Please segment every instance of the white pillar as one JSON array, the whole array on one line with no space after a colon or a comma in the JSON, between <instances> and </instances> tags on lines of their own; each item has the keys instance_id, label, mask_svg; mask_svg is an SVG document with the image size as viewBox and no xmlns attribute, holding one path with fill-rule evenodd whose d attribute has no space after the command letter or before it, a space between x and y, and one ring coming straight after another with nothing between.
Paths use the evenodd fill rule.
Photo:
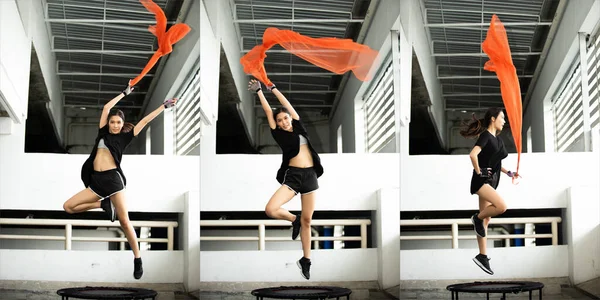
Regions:
<instances>
[{"instance_id":1,"label":"white pillar","mask_svg":"<svg viewBox=\"0 0 600 300\"><path fill-rule=\"evenodd\" d=\"M383 289L388 289L400 285L400 261L399 257L400 249L400 225L399 210L400 212L399 202L400 188L387 188L378 190L377 195L378 202L376 219L378 260L378 280L379 286Z\"/></svg>"},{"instance_id":2,"label":"white pillar","mask_svg":"<svg viewBox=\"0 0 600 300\"><path fill-rule=\"evenodd\" d=\"M200 154L200 195L198 212L202 206L202 201L219 201L211 198L207 192L206 183L209 174L206 170L214 170L213 163L216 152L216 123L218 116L218 99L220 55L220 43L217 33L217 27L219 15L219 10L209 10L207 4L215 4L214 1L210 3L200 0L200 37L201 43L200 70L201 74L200 89ZM202 263L199 259L200 269Z\"/></svg>"},{"instance_id":3,"label":"white pillar","mask_svg":"<svg viewBox=\"0 0 600 300\"><path fill-rule=\"evenodd\" d=\"M598 200L600 196L597 186L574 186L567 189L568 203L566 215L567 229L565 233L567 237L569 252L569 275L570 281L574 284L578 284L595 278L600 277L600 203Z\"/></svg>"},{"instance_id":4,"label":"white pillar","mask_svg":"<svg viewBox=\"0 0 600 300\"><path fill-rule=\"evenodd\" d=\"M183 273L184 284L186 291L190 292L199 290L200 280L200 206L199 208L200 200L200 195L199 191L190 191L185 194L184 212L180 226L183 226L183 238L182 236L184 255L184 275Z\"/></svg>"}]
</instances>

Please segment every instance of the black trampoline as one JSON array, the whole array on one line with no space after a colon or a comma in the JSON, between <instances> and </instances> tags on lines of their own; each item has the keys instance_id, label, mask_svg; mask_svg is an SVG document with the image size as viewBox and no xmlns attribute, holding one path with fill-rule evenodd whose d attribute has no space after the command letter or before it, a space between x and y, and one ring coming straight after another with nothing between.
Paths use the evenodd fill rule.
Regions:
<instances>
[{"instance_id":1,"label":"black trampoline","mask_svg":"<svg viewBox=\"0 0 600 300\"><path fill-rule=\"evenodd\" d=\"M469 293L485 293L488 300L489 300L489 293L502 293L503 295L502 299L506 299L506 293L513 293L515 294L529 291L529 299L532 299L532 291L538 290L539 299L542 300L542 291L544 284L539 282L517 281L507 281L503 282L481 282L465 283L450 285L445 288L452 292L452 299L459 299L458 292Z\"/></svg>"},{"instance_id":2,"label":"black trampoline","mask_svg":"<svg viewBox=\"0 0 600 300\"><path fill-rule=\"evenodd\" d=\"M329 299L333 298L340 299L340 297L346 297L346 299L350 299L351 290L346 288L327 286L279 286L281 287L276 287L257 289L252 291L251 294L256 297L257 300L261 300L265 298L284 299Z\"/></svg>"},{"instance_id":3,"label":"black trampoline","mask_svg":"<svg viewBox=\"0 0 600 300\"><path fill-rule=\"evenodd\" d=\"M153 290L138 288L103 287L91 287L68 288L58 290L57 294L61 296L63 300L68 300L69 298L84 299L125 299L129 300L136 299L155 299L157 292Z\"/></svg>"}]
</instances>

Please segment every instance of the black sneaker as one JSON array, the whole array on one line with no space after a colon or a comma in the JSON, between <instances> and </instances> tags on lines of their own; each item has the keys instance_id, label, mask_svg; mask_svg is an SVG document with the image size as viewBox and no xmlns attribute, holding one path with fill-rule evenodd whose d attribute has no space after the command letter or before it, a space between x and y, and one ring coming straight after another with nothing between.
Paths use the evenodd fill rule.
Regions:
<instances>
[{"instance_id":1,"label":"black sneaker","mask_svg":"<svg viewBox=\"0 0 600 300\"><path fill-rule=\"evenodd\" d=\"M133 274L135 279L139 279L141 278L143 274L143 270L141 257L139 258L134 258L134 272Z\"/></svg>"},{"instance_id":2,"label":"black sneaker","mask_svg":"<svg viewBox=\"0 0 600 300\"><path fill-rule=\"evenodd\" d=\"M473 260L482 270L491 275L495 274L494 273L491 269L489 263L490 257L489 259L486 255L478 254L477 256L473 258Z\"/></svg>"},{"instance_id":3,"label":"black sneaker","mask_svg":"<svg viewBox=\"0 0 600 300\"><path fill-rule=\"evenodd\" d=\"M112 202L109 198L106 198L101 201L101 208L106 212L107 212L110 218L111 222L114 222L116 218L116 215L115 208Z\"/></svg>"},{"instance_id":4,"label":"black sneaker","mask_svg":"<svg viewBox=\"0 0 600 300\"><path fill-rule=\"evenodd\" d=\"M300 218L300 214L298 214L297 213L296 218L292 223L292 239L295 240L298 236L300 232L301 224Z\"/></svg>"},{"instance_id":5,"label":"black sneaker","mask_svg":"<svg viewBox=\"0 0 600 300\"><path fill-rule=\"evenodd\" d=\"M304 278L308 280L310 279L310 269L311 263L310 259L308 259L304 257L301 258L301 259L297 261L297 266L301 269L301 273Z\"/></svg>"},{"instance_id":6,"label":"black sneaker","mask_svg":"<svg viewBox=\"0 0 600 300\"><path fill-rule=\"evenodd\" d=\"M478 213L475 213L471 218L471 220L474 226L474 229L477 235L483 238L484 237L486 237L485 229L483 225L483 220L479 219L478 217Z\"/></svg>"}]
</instances>

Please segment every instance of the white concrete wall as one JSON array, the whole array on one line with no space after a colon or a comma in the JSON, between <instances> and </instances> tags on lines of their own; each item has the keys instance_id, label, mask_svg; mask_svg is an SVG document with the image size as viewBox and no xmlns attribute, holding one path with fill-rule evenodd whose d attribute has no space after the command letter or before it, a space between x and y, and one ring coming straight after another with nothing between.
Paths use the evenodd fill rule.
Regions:
<instances>
[{"instance_id":1,"label":"white concrete wall","mask_svg":"<svg viewBox=\"0 0 600 300\"><path fill-rule=\"evenodd\" d=\"M304 280L295 262L302 257L302 251L299 249L295 251L201 251L201 257L200 282L296 282ZM316 282L323 281L327 282L342 281L377 281L377 249L344 249L342 250L311 250L311 280Z\"/></svg>"},{"instance_id":2,"label":"white concrete wall","mask_svg":"<svg viewBox=\"0 0 600 300\"><path fill-rule=\"evenodd\" d=\"M1 106L7 110L13 122L24 125L27 115L29 84L29 76L31 56L31 42L24 27L21 19L16 1L12 0L0 1L0 96Z\"/></svg>"},{"instance_id":3,"label":"white concrete wall","mask_svg":"<svg viewBox=\"0 0 600 300\"><path fill-rule=\"evenodd\" d=\"M47 106L51 115L52 124L61 144L64 142L64 129L63 106L61 86L57 68L55 55L51 50L50 29L45 20L44 12L45 8L43 0L21 0L17 1L24 28L35 49L50 101ZM29 69L30 62L27 62L27 69Z\"/></svg>"},{"instance_id":4,"label":"white concrete wall","mask_svg":"<svg viewBox=\"0 0 600 300\"><path fill-rule=\"evenodd\" d=\"M566 192L569 187L576 184L598 186L600 169L591 167L582 172L582 166L599 166L599 160L598 153L583 153L525 153L521 155L520 173L523 177L519 185L513 185L509 177L502 173L499 186L497 190L506 202L509 209L534 208L567 208L567 196ZM470 182L472 174L472 166L468 155L429 155L425 156L410 156L402 162L402 169L410 170L410 176L402 177L401 188L402 195L401 206L402 211L437 210L471 210L478 209L477 195L470 195ZM511 154L502 162L505 168L515 171L517 160L517 154Z\"/></svg>"},{"instance_id":5,"label":"white concrete wall","mask_svg":"<svg viewBox=\"0 0 600 300\"><path fill-rule=\"evenodd\" d=\"M20 250L4 250L0 251L0 280L58 281L69 282L107 282L130 283L183 283L183 251L141 251L144 270L143 277L139 280L133 279L133 255L131 251L74 251Z\"/></svg>"},{"instance_id":6,"label":"white concrete wall","mask_svg":"<svg viewBox=\"0 0 600 300\"><path fill-rule=\"evenodd\" d=\"M573 284L578 284L596 278L600 277L600 201L600 192L597 186L575 186L568 189L568 208L566 212L567 224L567 229L565 233L565 238L568 242L569 254L569 278Z\"/></svg>"},{"instance_id":7,"label":"white concrete wall","mask_svg":"<svg viewBox=\"0 0 600 300\"><path fill-rule=\"evenodd\" d=\"M491 276L482 271L471 259L478 254L478 250L468 249L446 249L442 250L400 250L400 280L490 280ZM494 272L493 280L522 278L568 277L568 246L562 245L560 246L526 247L496 248L488 249L488 255L491 259L490 266Z\"/></svg>"},{"instance_id":8,"label":"white concrete wall","mask_svg":"<svg viewBox=\"0 0 600 300\"><path fill-rule=\"evenodd\" d=\"M361 96L359 90L364 91L371 82L363 82L359 80L352 74L348 74L349 77L343 90L338 92L342 94L336 109L332 112L330 125L330 132L329 136L331 149L337 149L337 129L341 124L343 128L342 133L342 138L343 148L345 153L353 153L358 151L356 145L356 126L363 126L355 121L355 113L358 108L355 103L355 99ZM374 14L370 25L366 32L363 44L375 50L386 53L390 51L389 45L390 31L397 20L400 12L400 1L390 1L384 0L379 2ZM388 41L388 47L384 47L385 41ZM373 68L378 67L376 62Z\"/></svg>"},{"instance_id":9,"label":"white concrete wall","mask_svg":"<svg viewBox=\"0 0 600 300\"><path fill-rule=\"evenodd\" d=\"M600 1L594 0L582 0L580 1L567 1L564 14L548 52L545 62L540 70L538 79L532 91L530 102L526 108L524 105L523 128L523 136L526 136L527 129L531 127L532 144L533 152L554 152L554 142L553 121L550 103L550 98L555 94L556 90L563 80L573 60L579 52L578 39L578 31L588 32L599 19Z\"/></svg>"},{"instance_id":10,"label":"white concrete wall","mask_svg":"<svg viewBox=\"0 0 600 300\"><path fill-rule=\"evenodd\" d=\"M63 210L62 206L65 201L78 192L85 188L80 178L81 167L88 155L52 154L18 154L14 156L7 156L2 149L0 175L0 208L4 209L35 210ZM199 189L199 158L192 156L177 157L134 155L124 155L122 165L123 170L127 178L127 189L126 193L129 211L152 212L182 212L186 192Z\"/></svg>"},{"instance_id":11,"label":"white concrete wall","mask_svg":"<svg viewBox=\"0 0 600 300\"><path fill-rule=\"evenodd\" d=\"M201 197L201 207L203 211L264 211L266 204L272 195L280 186L276 179L276 173L281 163L281 155L217 155L206 165L202 163L202 172L211 176L202 176ZM319 190L317 191L316 210L376 210L377 204L377 190L384 188L399 187L398 154L321 154L321 159L324 169L324 173L319 179ZM300 210L299 196L295 199L287 203L284 207L291 210Z\"/></svg>"}]
</instances>

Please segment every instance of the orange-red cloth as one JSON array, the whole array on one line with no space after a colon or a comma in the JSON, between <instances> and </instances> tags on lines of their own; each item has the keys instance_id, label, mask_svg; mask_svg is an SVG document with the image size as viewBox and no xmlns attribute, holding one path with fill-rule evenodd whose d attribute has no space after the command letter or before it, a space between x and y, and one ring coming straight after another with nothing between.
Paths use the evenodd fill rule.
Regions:
<instances>
[{"instance_id":1,"label":"orange-red cloth","mask_svg":"<svg viewBox=\"0 0 600 300\"><path fill-rule=\"evenodd\" d=\"M140 0L143 6L149 11L155 15L156 25L150 25L148 29L151 33L157 37L158 43L158 48L140 74L129 82L129 86L133 86L139 82L152 68L155 65L159 58L172 52L172 45L176 43L184 37L191 29L187 24L180 23L172 26L166 32L166 24L167 22L166 17L162 9L155 3L151 0Z\"/></svg>"},{"instance_id":2,"label":"orange-red cloth","mask_svg":"<svg viewBox=\"0 0 600 300\"><path fill-rule=\"evenodd\" d=\"M506 31L502 23L496 15L493 15L490 24L485 41L482 44L483 51L488 55L489 59L484 65L484 69L490 71L495 72L501 84L501 93L507 114L518 155L517 169L516 173L518 174L522 147L522 102L520 85L512 59ZM515 176L512 181L514 183L517 176Z\"/></svg>"},{"instance_id":3,"label":"orange-red cloth","mask_svg":"<svg viewBox=\"0 0 600 300\"><path fill-rule=\"evenodd\" d=\"M317 66L337 74L342 74L351 70L359 80L364 81L369 80L369 72L370 68L377 56L378 52L364 45L354 42L350 39L326 38L313 38L305 36L290 30L282 30L272 27L268 27L263 34L263 43L255 46L252 50L242 57L240 60L246 74L251 74L266 85L271 87L272 83L266 73L264 66L264 61L266 57L266 51L276 44L278 44L291 53Z\"/></svg>"}]
</instances>

